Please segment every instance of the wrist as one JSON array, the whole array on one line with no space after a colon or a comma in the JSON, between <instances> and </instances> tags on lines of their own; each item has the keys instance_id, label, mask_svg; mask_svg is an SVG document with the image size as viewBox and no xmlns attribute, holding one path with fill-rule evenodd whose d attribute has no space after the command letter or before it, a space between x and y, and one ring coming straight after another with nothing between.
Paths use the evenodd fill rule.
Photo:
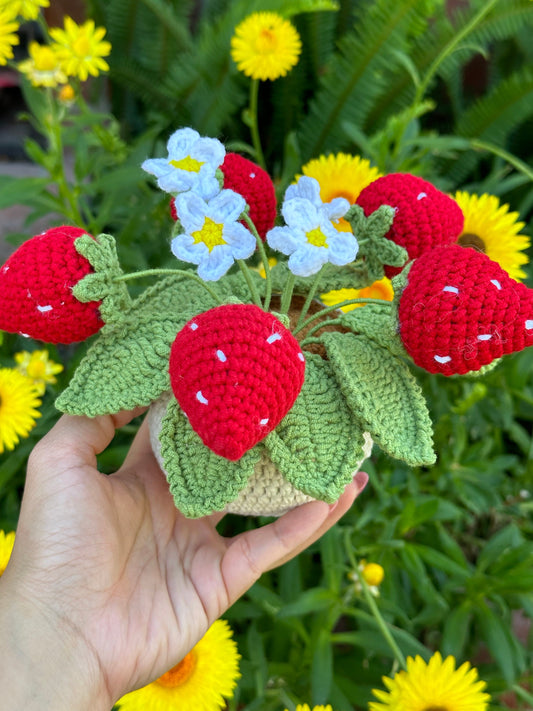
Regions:
<instances>
[{"instance_id":1,"label":"wrist","mask_svg":"<svg viewBox=\"0 0 533 711\"><path fill-rule=\"evenodd\" d=\"M106 688L105 679L96 655L88 646L74 626L55 612L47 610L36 600L26 600L16 586L12 586L7 570L0 580L0 655L3 660L0 670L0 687L2 691L0 699L0 709L23 708L28 711L110 711L113 705Z\"/></svg>"}]
</instances>

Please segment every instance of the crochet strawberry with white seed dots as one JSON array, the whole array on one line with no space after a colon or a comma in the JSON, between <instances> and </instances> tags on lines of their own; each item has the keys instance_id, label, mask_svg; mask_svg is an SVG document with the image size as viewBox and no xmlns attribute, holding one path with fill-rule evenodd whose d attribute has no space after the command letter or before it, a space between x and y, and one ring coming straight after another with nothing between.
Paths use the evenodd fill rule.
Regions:
<instances>
[{"instance_id":1,"label":"crochet strawberry with white seed dots","mask_svg":"<svg viewBox=\"0 0 533 711\"><path fill-rule=\"evenodd\" d=\"M400 337L406 350L417 365L432 373L440 373L447 376L475 371L506 354L519 351L533 344L533 290L514 280L495 262L471 248L453 245L430 250L414 261L407 274L407 284L400 295L398 312Z\"/></svg>"},{"instance_id":2,"label":"crochet strawberry with white seed dots","mask_svg":"<svg viewBox=\"0 0 533 711\"><path fill-rule=\"evenodd\" d=\"M0 329L12 333L18 333L49 343L68 344L84 340L98 331L104 325L99 312L100 302L83 303L74 297L71 289L88 274L94 271L88 260L76 251L73 241L86 233L83 229L70 226L54 227L25 241L9 258L0 271Z\"/></svg>"},{"instance_id":3,"label":"crochet strawberry with white seed dots","mask_svg":"<svg viewBox=\"0 0 533 711\"><path fill-rule=\"evenodd\" d=\"M264 241L267 233L274 225L277 213L277 207L274 184L268 173L257 164L236 153L227 153L223 163L220 168L224 176L224 188L233 190L244 197L249 208L249 216L257 230L260 237ZM173 197L170 204L171 215L174 220L178 218Z\"/></svg>"},{"instance_id":4,"label":"crochet strawberry with white seed dots","mask_svg":"<svg viewBox=\"0 0 533 711\"><path fill-rule=\"evenodd\" d=\"M246 304L230 304L216 307L198 315L188 322L178 334L171 348L169 367L171 386L178 403L195 431L207 447L217 454L231 460L237 460L275 428L291 408L304 383L305 359L298 342L278 318L254 305Z\"/></svg>"},{"instance_id":5,"label":"crochet strawberry with white seed dots","mask_svg":"<svg viewBox=\"0 0 533 711\"><path fill-rule=\"evenodd\" d=\"M464 224L464 216L457 202L424 179L407 173L394 173L378 178L361 191L356 203L361 206L367 217L381 206L385 204L394 208L395 212L393 223L386 237L407 250L409 259L417 258L426 251L440 245L448 245L454 243L461 234ZM390 278L400 272L400 268L385 266L385 273Z\"/></svg>"}]
</instances>

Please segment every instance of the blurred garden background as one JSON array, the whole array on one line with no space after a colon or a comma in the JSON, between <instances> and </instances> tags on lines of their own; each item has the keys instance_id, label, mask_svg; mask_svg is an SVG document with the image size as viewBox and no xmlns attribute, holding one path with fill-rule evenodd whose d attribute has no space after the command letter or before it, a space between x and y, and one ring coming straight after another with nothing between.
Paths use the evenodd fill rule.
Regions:
<instances>
[{"instance_id":1,"label":"blurred garden background","mask_svg":"<svg viewBox=\"0 0 533 711\"><path fill-rule=\"evenodd\" d=\"M133 270L174 265L168 245L172 223L167 196L156 190L139 165L149 156L163 155L169 134L185 125L266 166L280 196L297 175L315 170L330 185L347 175L352 203L368 176L406 171L421 176L456 198L468 217L461 243L481 249L526 285L533 287L531 238L533 232L533 2L528 0L61 0L0 0L0 236L2 260L27 238L52 225L69 224L114 235L123 268ZM298 704L331 705L334 711L361 711L377 700L372 689L386 689L382 677L394 678L406 657L454 656L457 667L468 661L486 684L490 710L533 708L533 350L509 356L482 377L434 377L416 369L435 425L436 465L414 470L381 454L377 445L365 467L371 477L367 488L343 520L310 549L276 571L266 574L226 615L238 645L242 675L228 709L253 711L294 711ZM16 527L28 453L58 417L53 400L68 382L88 346L52 346L4 332L0 350L0 529L7 533ZM231 40L239 23L256 11L271 11L292 22L302 40L296 66L275 80L249 79L231 57ZM2 403L13 369L37 381L30 426L9 438ZM104 473L118 469L137 426L123 429L99 461ZM89 62L57 66L45 49L52 42L90 57ZM393 711L484 711L480 700L474 706L392 706ZM263 521L228 515L219 529L230 535Z\"/></svg>"}]
</instances>

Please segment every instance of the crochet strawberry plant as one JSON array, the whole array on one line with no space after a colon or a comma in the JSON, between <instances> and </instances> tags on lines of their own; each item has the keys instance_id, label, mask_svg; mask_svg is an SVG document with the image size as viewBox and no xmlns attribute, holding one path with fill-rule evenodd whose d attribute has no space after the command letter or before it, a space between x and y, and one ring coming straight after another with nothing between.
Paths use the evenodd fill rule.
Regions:
<instances>
[{"instance_id":1,"label":"crochet strawberry plant","mask_svg":"<svg viewBox=\"0 0 533 711\"><path fill-rule=\"evenodd\" d=\"M218 511L275 516L311 498L335 502L376 443L386 454L415 466L434 463L431 418L411 364L444 376L482 370L503 356L533 344L533 291L512 279L485 255L455 244L463 223L459 205L426 181L406 174L385 176L367 186L354 206L341 196L324 203L317 180L303 175L287 189L274 225L272 180L257 165L225 150L218 140L200 137L193 129L182 129L170 138L167 157L146 160L143 167L170 196L176 213L170 246L177 259L197 267L122 274L111 237L71 232L68 241L69 264L77 265L69 279L55 279L55 247L44 277L38 277L40 256L12 282L11 266L24 263L25 244L0 273L2 293L23 313L33 306L33 283L47 285L46 304L61 304L68 323L77 321L80 312L92 326L75 337L98 333L56 405L62 412L94 416L147 405L153 451L166 475L177 506L187 517L199 517ZM393 272L394 302L357 297L343 304L364 307L345 312L319 301L323 291L366 288ZM160 277L132 301L125 285L131 278ZM69 329L58 327L53 333L47 321L48 330L34 331L38 338L58 337ZM9 322L12 330L23 331L23 320ZM342 217L352 229L339 228ZM272 268L268 257L276 255L277 264Z\"/></svg>"}]
</instances>

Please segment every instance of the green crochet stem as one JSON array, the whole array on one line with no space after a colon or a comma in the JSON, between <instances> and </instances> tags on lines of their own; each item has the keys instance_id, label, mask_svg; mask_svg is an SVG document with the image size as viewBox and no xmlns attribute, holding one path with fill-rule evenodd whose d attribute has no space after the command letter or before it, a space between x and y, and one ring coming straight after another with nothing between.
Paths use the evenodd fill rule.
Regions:
<instances>
[{"instance_id":1,"label":"green crochet stem","mask_svg":"<svg viewBox=\"0 0 533 711\"><path fill-rule=\"evenodd\" d=\"M291 272L284 286L281 297L280 313L284 315L288 313L293 293L295 283L296 279L296 275Z\"/></svg>"},{"instance_id":2,"label":"green crochet stem","mask_svg":"<svg viewBox=\"0 0 533 711\"><path fill-rule=\"evenodd\" d=\"M406 668L406 659L393 637L387 624L380 612L374 598L370 592L368 585L362 576L352 551L351 532L347 527L344 537L345 547L350 564L352 568L356 573L360 582L365 600L384 638L393 652L394 657L404 670Z\"/></svg>"},{"instance_id":3,"label":"green crochet stem","mask_svg":"<svg viewBox=\"0 0 533 711\"><path fill-rule=\"evenodd\" d=\"M242 218L245 221L253 235L255 236L258 250L265 272L266 286L263 307L265 311L268 311L270 304L272 292L272 282L269 262L263 242L257 231L255 225L247 213L243 213Z\"/></svg>"},{"instance_id":4,"label":"green crochet stem","mask_svg":"<svg viewBox=\"0 0 533 711\"><path fill-rule=\"evenodd\" d=\"M340 309L342 307L355 304L365 304L374 303L384 305L382 304L390 303L382 299L364 298L360 298L356 299L353 299L340 302L332 306L324 308L311 316L301 324L297 325L293 332L293 336L305 328L316 319Z\"/></svg>"},{"instance_id":5,"label":"green crochet stem","mask_svg":"<svg viewBox=\"0 0 533 711\"><path fill-rule=\"evenodd\" d=\"M128 281L140 278L152 276L180 275L197 282L207 291L218 304L222 304L220 297L207 285L205 281L193 273L185 270L171 269L150 269L122 275L116 278L116 281Z\"/></svg>"},{"instance_id":6,"label":"green crochet stem","mask_svg":"<svg viewBox=\"0 0 533 711\"><path fill-rule=\"evenodd\" d=\"M308 311L311 303L314 297L319 285L320 281L322 277L321 273L322 271L322 267L317 273L308 293L307 297L302 308L302 310L297 323L297 328L301 326Z\"/></svg>"},{"instance_id":7,"label":"green crochet stem","mask_svg":"<svg viewBox=\"0 0 533 711\"><path fill-rule=\"evenodd\" d=\"M331 319L324 322L317 324L310 329L307 334L305 339L300 342L300 345L303 346L308 344L308 339L310 339L314 342L315 341L321 341L318 339L312 338L313 334L322 328L328 326L333 326L342 325L342 321L339 319Z\"/></svg>"},{"instance_id":8,"label":"green crochet stem","mask_svg":"<svg viewBox=\"0 0 533 711\"><path fill-rule=\"evenodd\" d=\"M253 301L258 307L262 308L261 300L258 292L253 282L249 268L245 261L241 259L236 260L236 261L241 271L249 289Z\"/></svg>"}]
</instances>

